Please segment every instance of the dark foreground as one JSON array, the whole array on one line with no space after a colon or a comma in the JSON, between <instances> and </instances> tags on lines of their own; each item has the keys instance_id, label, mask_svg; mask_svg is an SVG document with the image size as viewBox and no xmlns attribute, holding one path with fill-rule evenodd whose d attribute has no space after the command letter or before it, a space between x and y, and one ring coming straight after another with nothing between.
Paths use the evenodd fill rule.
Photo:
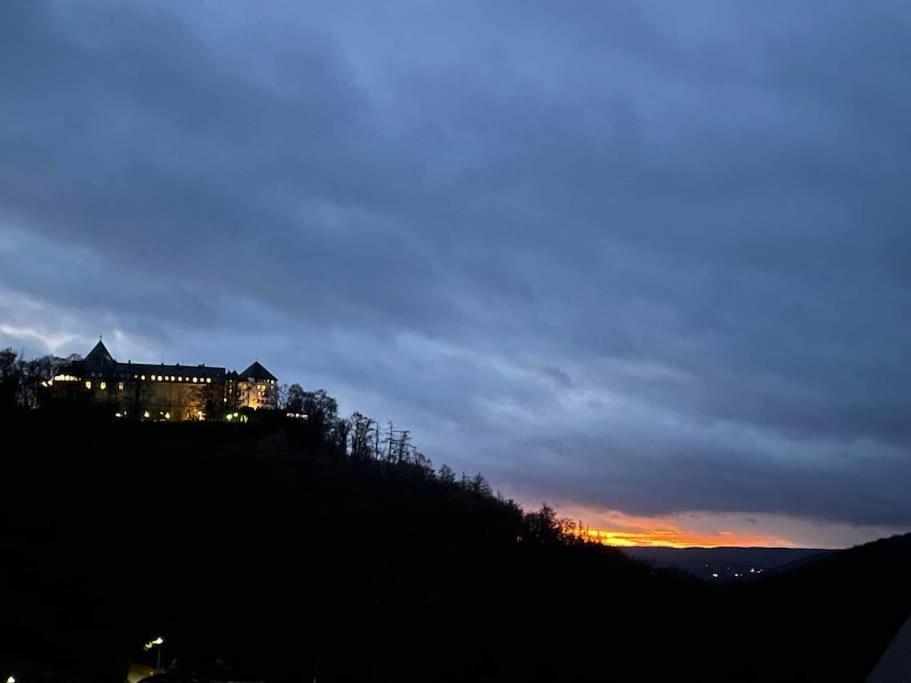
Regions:
<instances>
[{"instance_id":1,"label":"dark foreground","mask_svg":"<svg viewBox=\"0 0 911 683\"><path fill-rule=\"evenodd\" d=\"M672 571L655 570L610 549L573 542L547 514L525 515L475 482L442 481L422 464L350 459L307 425L172 425L63 422L31 414L3 422L0 562L0 679L15 671L17 681L123 681L130 662L154 663L155 653L142 653L141 643L163 634L163 659L202 680L335 681L570 681L655 680L862 681L911 610L911 537L898 537L822 557L786 572L741 585L712 585Z\"/></svg>"}]
</instances>

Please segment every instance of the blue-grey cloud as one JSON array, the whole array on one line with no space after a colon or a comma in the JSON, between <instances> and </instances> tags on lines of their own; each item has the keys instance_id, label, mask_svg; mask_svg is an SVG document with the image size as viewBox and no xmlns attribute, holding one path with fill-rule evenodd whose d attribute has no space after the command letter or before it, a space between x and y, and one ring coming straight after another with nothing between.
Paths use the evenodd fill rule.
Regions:
<instances>
[{"instance_id":1,"label":"blue-grey cloud","mask_svg":"<svg viewBox=\"0 0 911 683\"><path fill-rule=\"evenodd\" d=\"M911 237L908 233L911 99L904 82L911 59L911 13L897 1L792 5L621 3L397 3L394 7L344 1L323 9L276 2L253 15L244 6L176 3L4 3L0 12L0 343L69 353L98 333L117 329L123 352L239 365L257 355L286 379L328 386L346 405L411 425L432 457L488 472L505 489L649 515L695 510L771 513L859 523L911 526L911 505L901 493L911 483L908 368Z\"/></svg>"}]
</instances>

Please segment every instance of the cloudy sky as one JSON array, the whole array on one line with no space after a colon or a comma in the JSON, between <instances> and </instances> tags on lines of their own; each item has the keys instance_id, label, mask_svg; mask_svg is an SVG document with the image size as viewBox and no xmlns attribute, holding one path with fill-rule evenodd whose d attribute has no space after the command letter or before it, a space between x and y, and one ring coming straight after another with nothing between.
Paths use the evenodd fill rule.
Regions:
<instances>
[{"instance_id":1,"label":"cloudy sky","mask_svg":"<svg viewBox=\"0 0 911 683\"><path fill-rule=\"evenodd\" d=\"M624 538L840 546L911 528L911 366L911 191L911 9L899 0L776 2L556 1L236 2L0 2L0 343L32 355L86 353L100 333L118 360L210 363L238 368L258 358L282 379L329 390L343 405L407 427L434 462L486 473L496 488L532 506L544 501Z\"/></svg>"}]
</instances>

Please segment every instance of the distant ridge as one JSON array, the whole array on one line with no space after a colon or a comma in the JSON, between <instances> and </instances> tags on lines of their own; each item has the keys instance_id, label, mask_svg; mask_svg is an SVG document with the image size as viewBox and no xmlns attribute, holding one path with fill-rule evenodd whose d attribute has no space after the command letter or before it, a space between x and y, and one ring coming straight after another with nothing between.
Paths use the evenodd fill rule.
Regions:
<instances>
[{"instance_id":1,"label":"distant ridge","mask_svg":"<svg viewBox=\"0 0 911 683\"><path fill-rule=\"evenodd\" d=\"M676 569L704 579L725 580L751 579L799 566L807 562L824 557L834 551L822 549L775 547L720 547L710 548L631 547L622 549L630 556L646 562L656 567Z\"/></svg>"}]
</instances>

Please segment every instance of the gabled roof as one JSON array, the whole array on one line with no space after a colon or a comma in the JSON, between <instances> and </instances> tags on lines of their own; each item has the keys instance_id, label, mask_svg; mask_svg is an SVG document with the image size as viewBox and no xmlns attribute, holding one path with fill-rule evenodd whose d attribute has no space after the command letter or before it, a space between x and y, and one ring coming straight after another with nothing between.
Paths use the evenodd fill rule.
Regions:
<instances>
[{"instance_id":1,"label":"gabled roof","mask_svg":"<svg viewBox=\"0 0 911 683\"><path fill-rule=\"evenodd\" d=\"M273 375L262 365L257 360L245 370L239 374L240 379L268 380L277 381L277 378Z\"/></svg>"},{"instance_id":2,"label":"gabled roof","mask_svg":"<svg viewBox=\"0 0 911 683\"><path fill-rule=\"evenodd\" d=\"M99 364L104 365L111 364L115 364L116 362L101 340L98 342L84 359L83 362L94 365Z\"/></svg>"}]
</instances>

